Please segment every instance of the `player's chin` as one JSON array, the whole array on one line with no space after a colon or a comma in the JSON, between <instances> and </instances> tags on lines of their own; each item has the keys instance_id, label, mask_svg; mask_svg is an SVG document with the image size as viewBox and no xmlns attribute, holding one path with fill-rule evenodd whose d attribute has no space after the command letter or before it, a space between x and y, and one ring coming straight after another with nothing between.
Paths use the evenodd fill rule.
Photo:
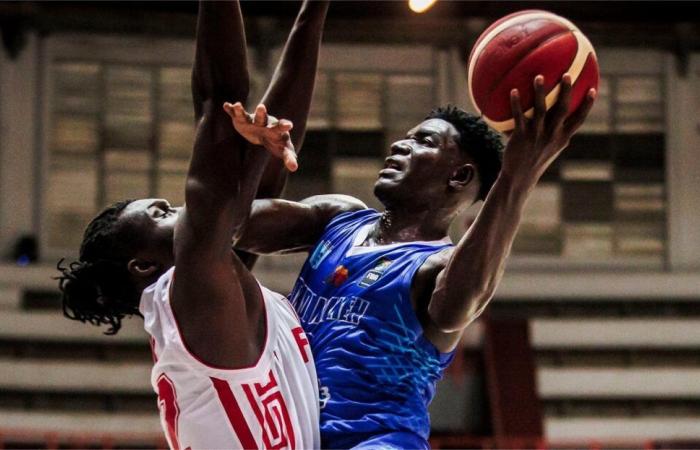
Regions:
<instances>
[{"instance_id":1,"label":"player's chin","mask_svg":"<svg viewBox=\"0 0 700 450\"><path fill-rule=\"evenodd\" d=\"M396 181L380 176L376 180L374 186L374 190L375 196L379 190L380 193L385 190L390 189L396 185Z\"/></svg>"},{"instance_id":2,"label":"player's chin","mask_svg":"<svg viewBox=\"0 0 700 450\"><path fill-rule=\"evenodd\" d=\"M401 185L400 180L392 179L380 176L375 182L373 190L375 197L381 201L386 207L387 203L393 203L392 200L400 196Z\"/></svg>"}]
</instances>

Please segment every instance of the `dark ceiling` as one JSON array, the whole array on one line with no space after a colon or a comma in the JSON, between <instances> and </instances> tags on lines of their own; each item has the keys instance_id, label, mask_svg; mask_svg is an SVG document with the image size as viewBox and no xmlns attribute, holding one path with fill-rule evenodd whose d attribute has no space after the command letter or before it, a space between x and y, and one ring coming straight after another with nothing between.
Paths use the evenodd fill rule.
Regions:
<instances>
[{"instance_id":1,"label":"dark ceiling","mask_svg":"<svg viewBox=\"0 0 700 450\"><path fill-rule=\"evenodd\" d=\"M511 12L523 9L544 9L564 15L574 20L613 22L646 23L689 21L697 22L700 17L700 2L684 1L571 1L567 2L555 1L524 2L508 1L464 1L442 0L423 15L427 17L467 18L477 16L496 18ZM189 1L158 1L152 2L48 2L35 4L41 9L50 10L98 7L105 11L119 11L132 13L164 12L173 13L196 14L198 3ZM417 15L408 10L407 1L396 0L392 1L334 1L329 13L329 18L406 18ZM296 14L300 1L242 1L242 8L245 14L257 16L290 17Z\"/></svg>"},{"instance_id":2,"label":"dark ceiling","mask_svg":"<svg viewBox=\"0 0 700 450\"><path fill-rule=\"evenodd\" d=\"M614 22L651 23L685 21L697 21L700 17L700 2L682 1L571 1L567 2L555 1L524 2L508 1L464 1L442 0L423 15L427 17L458 17L467 18L477 16L496 18L513 11L524 9L544 9L564 15L574 20ZM97 7L103 10L138 12L162 12L196 14L198 3L189 1L153 1L148 2L49 2L37 4L42 9L50 10ZM329 13L330 18L406 18L416 15L408 9L406 1L396 0L392 1L334 1ZM297 12L300 1L242 1L243 14L258 16L291 17Z\"/></svg>"},{"instance_id":3,"label":"dark ceiling","mask_svg":"<svg viewBox=\"0 0 700 450\"><path fill-rule=\"evenodd\" d=\"M424 14L415 14L410 11L405 0L390 1L334 1L330 9L324 37L324 41L398 43L470 46L477 35L489 22L509 13L524 9L545 9L562 15L572 20L598 45L657 47L686 52L700 50L700 2L573 1L569 2L457 1L439 0L436 5ZM45 34L67 31L190 37L194 35L197 3L190 1L168 1L130 2L0 2L0 25L6 48L28 29L36 29ZM263 42L269 44L283 41L288 28L300 5L300 1L242 1L250 43Z\"/></svg>"}]
</instances>

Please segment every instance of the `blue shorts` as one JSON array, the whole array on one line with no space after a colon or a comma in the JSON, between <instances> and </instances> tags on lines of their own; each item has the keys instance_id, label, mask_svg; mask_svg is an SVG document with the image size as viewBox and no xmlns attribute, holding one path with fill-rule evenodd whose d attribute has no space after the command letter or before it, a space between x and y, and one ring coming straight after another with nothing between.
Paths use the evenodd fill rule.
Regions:
<instances>
[{"instance_id":1,"label":"blue shorts","mask_svg":"<svg viewBox=\"0 0 700 450\"><path fill-rule=\"evenodd\" d=\"M352 447L353 450L430 450L429 443L416 434L408 432L392 432L387 434L375 435Z\"/></svg>"}]
</instances>

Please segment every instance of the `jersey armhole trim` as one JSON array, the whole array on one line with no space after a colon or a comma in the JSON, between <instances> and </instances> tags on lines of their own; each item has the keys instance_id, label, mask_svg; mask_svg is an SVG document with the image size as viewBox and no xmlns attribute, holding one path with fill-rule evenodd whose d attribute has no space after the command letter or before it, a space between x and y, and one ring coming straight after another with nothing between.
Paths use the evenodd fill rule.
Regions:
<instances>
[{"instance_id":1,"label":"jersey armhole trim","mask_svg":"<svg viewBox=\"0 0 700 450\"><path fill-rule=\"evenodd\" d=\"M413 306L411 297L412 285L415 275L420 269L427 259L436 254L443 251L454 244L445 244L436 248L436 251L428 254L417 259L410 271L404 274L402 281L402 283L405 287L404 292L408 297L406 301L411 305L411 309L417 323L419 324L421 331L420 335L418 339L424 341L437 356L439 358L441 365L451 360L455 353L456 349L446 353L440 351L425 335L423 327L418 319L418 315Z\"/></svg>"},{"instance_id":2,"label":"jersey armhole trim","mask_svg":"<svg viewBox=\"0 0 700 450\"><path fill-rule=\"evenodd\" d=\"M340 222L346 221L350 221L359 220L363 218L368 215L379 215L378 211L372 208L365 208L365 209L346 211L340 213L334 216L326 225L324 229L323 233L321 237L327 233L332 229L338 226ZM321 239L319 237L319 242Z\"/></svg>"}]
</instances>

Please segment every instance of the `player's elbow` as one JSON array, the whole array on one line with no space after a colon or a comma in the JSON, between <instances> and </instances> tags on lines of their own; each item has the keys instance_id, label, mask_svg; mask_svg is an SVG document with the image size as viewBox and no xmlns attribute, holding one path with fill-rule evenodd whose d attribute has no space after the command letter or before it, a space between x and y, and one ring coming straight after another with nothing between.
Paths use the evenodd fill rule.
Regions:
<instances>
[{"instance_id":1,"label":"player's elbow","mask_svg":"<svg viewBox=\"0 0 700 450\"><path fill-rule=\"evenodd\" d=\"M432 301L428 309L429 314L434 326L442 332L447 333L457 332L463 330L481 315L493 296L493 292L484 290L477 295L471 296L465 301L460 301L459 305L466 305L462 307L448 308L440 307L440 305L434 305Z\"/></svg>"},{"instance_id":2,"label":"player's elbow","mask_svg":"<svg viewBox=\"0 0 700 450\"><path fill-rule=\"evenodd\" d=\"M235 201L236 195L239 188L238 184L232 183L224 189L214 183L203 181L201 177L196 177L188 176L185 186L185 203L188 205L189 209L208 210L230 208Z\"/></svg>"},{"instance_id":3,"label":"player's elbow","mask_svg":"<svg viewBox=\"0 0 700 450\"><path fill-rule=\"evenodd\" d=\"M433 326L443 333L452 333L461 331L468 326L471 321L465 315L457 314L430 314Z\"/></svg>"}]
</instances>

